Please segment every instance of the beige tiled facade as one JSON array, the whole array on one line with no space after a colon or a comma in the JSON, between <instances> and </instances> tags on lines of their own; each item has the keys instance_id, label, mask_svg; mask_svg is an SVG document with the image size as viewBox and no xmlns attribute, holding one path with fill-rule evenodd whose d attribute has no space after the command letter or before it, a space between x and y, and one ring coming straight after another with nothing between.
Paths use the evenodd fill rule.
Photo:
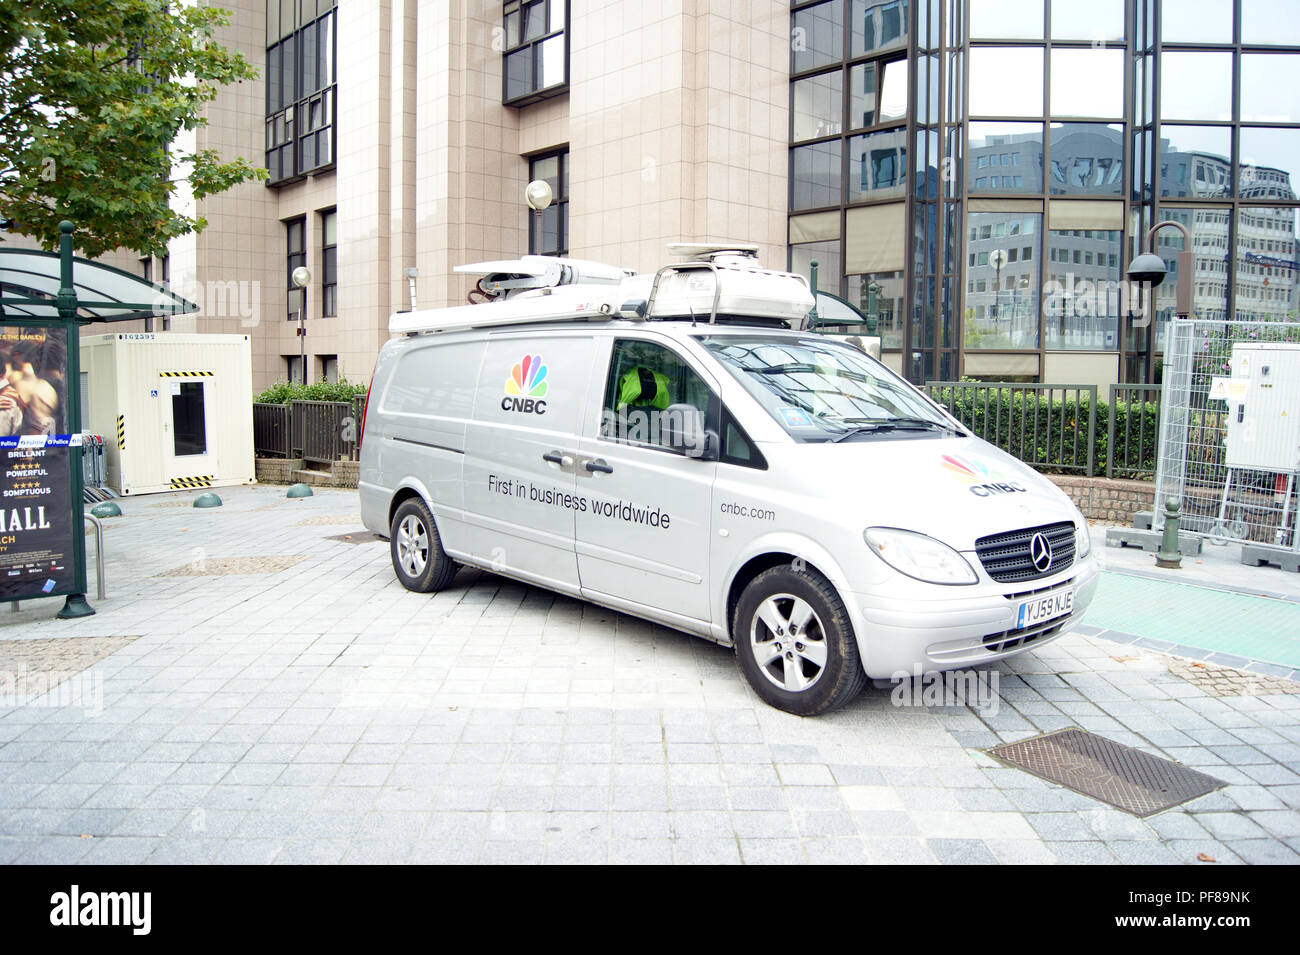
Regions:
<instances>
[{"instance_id":1,"label":"beige tiled facade","mask_svg":"<svg viewBox=\"0 0 1300 955\"><path fill-rule=\"evenodd\" d=\"M502 3L490 0L341 0L337 15L337 147L335 168L283 186L252 182L198 203L208 228L171 245L171 286L202 307L196 315L171 321L173 329L253 334L255 389L287 377L286 356L298 355L297 321L288 314L286 221L305 218L307 263L313 277L307 295L306 346L311 378L321 375L320 356L338 356L340 374L354 381L367 381L393 311L410 306L406 268L417 267L416 297L419 308L462 303L473 283L451 271L458 264L528 252L528 211L522 199L531 155L567 147L570 156L569 255L647 271L664 264L669 241L758 241L765 262L785 265L789 5L775 2L646 4L629 0L570 0L568 92L519 109L502 105ZM197 132L197 146L263 161L266 90L262 79L225 90L208 110L209 124ZM264 4L255 0L225 0L234 17L220 40L261 66L265 57ZM321 211L338 209L338 317L321 318ZM139 272L138 256L121 254L114 263Z\"/></svg>"}]
</instances>

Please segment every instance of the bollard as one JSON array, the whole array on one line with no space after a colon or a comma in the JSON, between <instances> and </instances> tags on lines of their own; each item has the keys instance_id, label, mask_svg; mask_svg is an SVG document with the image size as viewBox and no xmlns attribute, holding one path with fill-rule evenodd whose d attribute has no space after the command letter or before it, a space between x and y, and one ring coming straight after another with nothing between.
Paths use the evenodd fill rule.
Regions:
<instances>
[{"instance_id":1,"label":"bollard","mask_svg":"<svg viewBox=\"0 0 1300 955\"><path fill-rule=\"evenodd\" d=\"M1169 569L1177 569L1181 567L1181 554L1179 550L1179 521L1180 503L1176 498L1170 497L1165 502L1163 534L1161 548L1155 556L1155 562L1158 567Z\"/></svg>"}]
</instances>

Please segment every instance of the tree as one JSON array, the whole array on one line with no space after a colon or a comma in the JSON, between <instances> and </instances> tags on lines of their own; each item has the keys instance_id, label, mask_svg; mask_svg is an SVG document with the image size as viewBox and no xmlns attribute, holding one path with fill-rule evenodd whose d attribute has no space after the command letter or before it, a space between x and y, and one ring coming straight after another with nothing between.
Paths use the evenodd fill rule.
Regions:
<instances>
[{"instance_id":1,"label":"tree","mask_svg":"<svg viewBox=\"0 0 1300 955\"><path fill-rule=\"evenodd\" d=\"M175 152L176 136L204 125L203 108L225 85L257 77L256 70L240 55L214 42L215 31L230 22L226 10L160 0L0 0L0 219L11 219L10 230L35 238L48 249L57 245L57 222L68 218L77 225L76 246L90 258L121 246L146 254L162 254L169 239L204 229L205 219L182 214L168 205L179 183L187 179L196 200L249 180L266 178L267 172L240 157L224 162L215 150Z\"/></svg>"}]
</instances>

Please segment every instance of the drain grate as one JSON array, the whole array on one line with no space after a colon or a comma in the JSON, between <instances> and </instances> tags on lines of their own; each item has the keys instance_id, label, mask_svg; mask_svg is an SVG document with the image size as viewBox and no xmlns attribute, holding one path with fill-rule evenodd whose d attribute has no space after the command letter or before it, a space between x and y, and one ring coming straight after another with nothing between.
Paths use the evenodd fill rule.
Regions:
<instances>
[{"instance_id":1,"label":"drain grate","mask_svg":"<svg viewBox=\"0 0 1300 955\"><path fill-rule=\"evenodd\" d=\"M988 753L1003 762L1139 817L1148 816L1222 788L1227 783L1176 763L1074 728L1070 728L1033 738L990 748Z\"/></svg>"},{"instance_id":2,"label":"drain grate","mask_svg":"<svg viewBox=\"0 0 1300 955\"><path fill-rule=\"evenodd\" d=\"M364 531L359 531L348 534L329 536L324 539L353 544L361 544L385 540L373 532L366 530Z\"/></svg>"}]
</instances>

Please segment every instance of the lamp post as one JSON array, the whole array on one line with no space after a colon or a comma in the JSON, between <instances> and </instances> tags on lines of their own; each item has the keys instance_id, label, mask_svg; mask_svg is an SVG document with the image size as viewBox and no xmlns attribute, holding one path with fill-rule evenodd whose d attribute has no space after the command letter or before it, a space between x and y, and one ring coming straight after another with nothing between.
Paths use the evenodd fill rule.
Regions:
<instances>
[{"instance_id":1,"label":"lamp post","mask_svg":"<svg viewBox=\"0 0 1300 955\"><path fill-rule=\"evenodd\" d=\"M409 306L411 311L416 310L416 279L418 276L418 268L412 266L404 269L404 274L408 281L409 295Z\"/></svg>"},{"instance_id":2,"label":"lamp post","mask_svg":"<svg viewBox=\"0 0 1300 955\"><path fill-rule=\"evenodd\" d=\"M1147 329L1143 367L1146 383L1153 383L1154 367L1155 307L1154 290L1166 278L1167 270L1163 259L1155 253L1155 235L1161 228L1175 227L1183 234L1184 248L1177 256L1177 280L1175 299L1175 315L1180 318L1189 317L1192 311L1192 288L1194 269L1194 259L1190 233L1182 223L1171 220L1164 220L1152 226L1146 236L1148 251L1134 258L1126 272L1128 279L1148 287L1148 305L1146 321L1143 326L1133 325Z\"/></svg>"},{"instance_id":3,"label":"lamp post","mask_svg":"<svg viewBox=\"0 0 1300 955\"><path fill-rule=\"evenodd\" d=\"M994 292L995 296L992 311L992 316L994 320L994 330L996 333L1000 314L1000 297L1001 285L1000 278L1001 270L1008 258L1006 251L1001 249L997 249L990 253L990 262L995 265L996 272Z\"/></svg>"},{"instance_id":4,"label":"lamp post","mask_svg":"<svg viewBox=\"0 0 1300 955\"><path fill-rule=\"evenodd\" d=\"M878 315L878 295L882 289L878 283L873 280L868 284L867 291L868 295L867 302L867 335L874 337L878 335L879 322Z\"/></svg>"},{"instance_id":5,"label":"lamp post","mask_svg":"<svg viewBox=\"0 0 1300 955\"><path fill-rule=\"evenodd\" d=\"M302 385L307 386L307 368L305 358L305 338L306 334L304 320L305 290L310 281L310 272L304 265L294 268L291 274L291 279L293 283L299 290L298 321L297 334L300 340L300 358Z\"/></svg>"},{"instance_id":6,"label":"lamp post","mask_svg":"<svg viewBox=\"0 0 1300 955\"><path fill-rule=\"evenodd\" d=\"M539 179L529 182L525 190L525 199L527 206L535 212L535 218L538 229L538 248L541 248L541 228L543 211L551 205L553 198L553 191L550 185L544 180ZM529 246L531 252L532 246L531 240Z\"/></svg>"}]
</instances>

